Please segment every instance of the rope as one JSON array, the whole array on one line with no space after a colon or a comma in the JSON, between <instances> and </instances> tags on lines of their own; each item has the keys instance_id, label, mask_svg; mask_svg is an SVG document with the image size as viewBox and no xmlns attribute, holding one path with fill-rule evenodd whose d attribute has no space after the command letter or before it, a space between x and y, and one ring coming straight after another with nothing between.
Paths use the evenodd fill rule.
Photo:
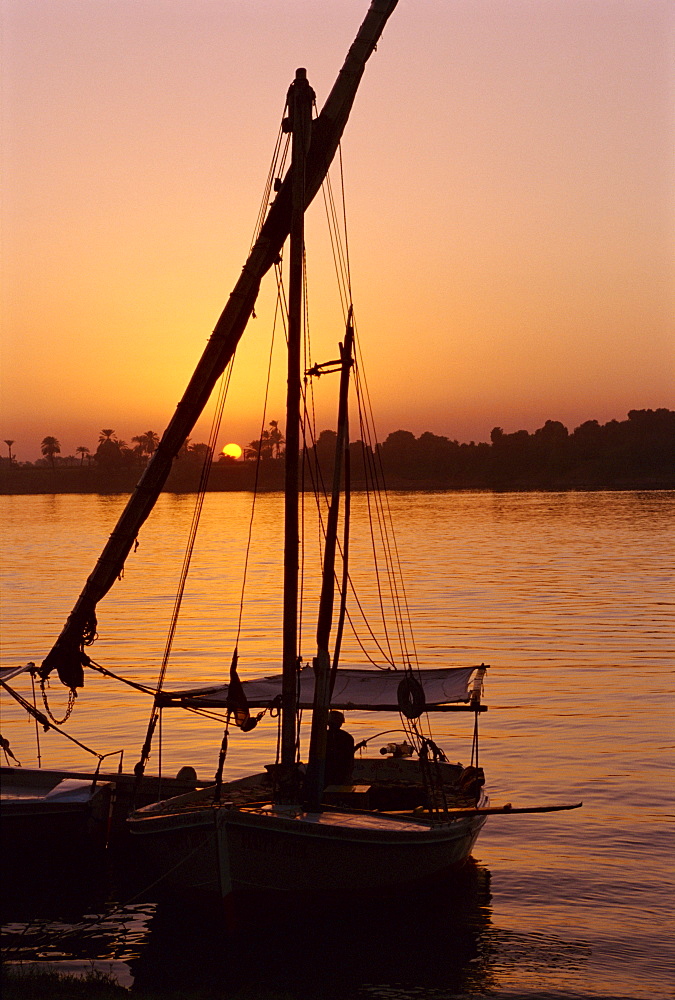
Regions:
<instances>
[{"instance_id":1,"label":"rope","mask_svg":"<svg viewBox=\"0 0 675 1000\"><path fill-rule=\"evenodd\" d=\"M11 749L10 742L0 734L0 746L2 749L7 765L10 766L10 758L15 761L18 766L21 767L21 763L16 757Z\"/></svg>"},{"instance_id":2,"label":"rope","mask_svg":"<svg viewBox=\"0 0 675 1000\"><path fill-rule=\"evenodd\" d=\"M209 438L209 445L203 465L188 539L163 656L155 691L155 697L140 758L134 769L136 776L134 795L135 800L151 749L152 741L160 713L158 701L161 694L176 631L204 502L208 480L213 461L217 440L234 364L234 356L220 378L217 400Z\"/></svg>"},{"instance_id":3,"label":"rope","mask_svg":"<svg viewBox=\"0 0 675 1000\"><path fill-rule=\"evenodd\" d=\"M259 477L262 458L262 447L260 446L257 453L253 494L253 498L250 515L239 609L238 623L235 644L235 649L239 646L243 617L245 595L256 505L258 494ZM281 281L281 264L275 266L275 272L277 280L277 294L270 347L260 434L260 441L262 445L262 437L266 422L274 344L278 317L281 314L286 333L286 318L283 307L284 298L282 293L283 289Z\"/></svg>"},{"instance_id":4,"label":"rope","mask_svg":"<svg viewBox=\"0 0 675 1000\"><path fill-rule=\"evenodd\" d=\"M102 755L88 747L66 732L60 729L58 724L51 722L40 712L31 705L25 698L15 691L5 681L0 681L0 685L22 706L27 713L43 726L45 733L51 728L87 752L101 760L106 755Z\"/></svg>"},{"instance_id":5,"label":"rope","mask_svg":"<svg viewBox=\"0 0 675 1000\"><path fill-rule=\"evenodd\" d=\"M290 144L291 136L287 134L284 142L283 124L280 124L272 157L265 183L262 197L249 250L253 248L264 222L270 202L270 197L275 180L284 170Z\"/></svg>"},{"instance_id":6,"label":"rope","mask_svg":"<svg viewBox=\"0 0 675 1000\"><path fill-rule=\"evenodd\" d=\"M35 728L37 752L38 768L41 768L41 751L39 725L37 719L35 719ZM37 701L35 683L35 676L32 669L30 672L33 698L33 707L37 712Z\"/></svg>"},{"instance_id":7,"label":"rope","mask_svg":"<svg viewBox=\"0 0 675 1000\"><path fill-rule=\"evenodd\" d=\"M154 694L155 689L146 685L128 679L116 674L98 663L90 659L87 665L93 669L99 672L103 675L125 684L137 690L147 694Z\"/></svg>"},{"instance_id":8,"label":"rope","mask_svg":"<svg viewBox=\"0 0 675 1000\"><path fill-rule=\"evenodd\" d=\"M358 361L363 359L358 341L354 367L363 456L367 483L367 501L379 605L386 653L375 635L357 595L352 581L346 573L348 583L367 629L376 646L390 667L395 667L395 660L387 622L382 575L376 542L376 529L384 559L383 575L388 581L388 592L393 608L398 642L406 674L410 677L409 686L413 684L413 663L420 676L420 667L413 631L409 604L403 578L400 556L393 527L393 519L386 488L381 452L378 445L369 390ZM342 207L342 233L329 173L326 179L323 190L335 267L343 308L352 310L350 262L342 150L339 146L340 188ZM406 732L419 751L423 751L431 734L426 715L429 737L424 736L416 718L408 719L401 717ZM369 661L375 666L379 666L365 648L348 611L347 617L357 642ZM342 588L347 585L343 579Z\"/></svg>"}]
</instances>

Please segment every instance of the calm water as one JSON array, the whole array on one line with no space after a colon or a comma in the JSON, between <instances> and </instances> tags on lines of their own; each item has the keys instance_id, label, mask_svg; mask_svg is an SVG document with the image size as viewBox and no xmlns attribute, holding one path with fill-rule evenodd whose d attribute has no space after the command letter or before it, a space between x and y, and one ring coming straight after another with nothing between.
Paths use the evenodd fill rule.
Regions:
<instances>
[{"instance_id":1,"label":"calm water","mask_svg":"<svg viewBox=\"0 0 675 1000\"><path fill-rule=\"evenodd\" d=\"M215 976L224 996L386 998L520 996L661 998L670 995L674 981L671 914L673 901L672 778L673 721L673 492L541 494L393 494L391 502L421 665L489 663L480 751L492 800L524 805L584 799L583 810L551 816L490 818L462 882L433 900L405 900L340 920L328 936L304 920L297 978L287 951L278 956L269 936L262 953L237 946L257 970L252 980L224 979L213 949L199 959L200 976ZM42 660L70 610L123 504L117 496L0 497L3 526L3 666ZM99 606L99 640L91 652L99 663L135 679L154 684L163 649L194 498L168 495L142 532L138 551L128 558L124 578ZM177 688L226 679L235 635L250 509L249 495L208 495L203 526L166 685ZM108 913L105 931L77 934L62 956L130 959L139 981L176 983L186 974L195 989L195 942L182 930L177 948L170 920L156 915L145 938L139 929L148 913L133 903L115 917L110 900L96 911ZM262 496L254 521L256 561L249 571L240 650L242 676L278 669L280 638L279 585L282 516L280 496ZM150 709L144 697L95 675L88 676L67 731L101 754L124 749L127 768L136 761ZM188 715L164 712L160 767L169 775L188 762L205 778L214 773L221 732L219 724ZM227 766L232 777L273 760L277 729L267 719L253 734L233 736ZM3 696L2 732L23 765L36 766L35 727ZM470 752L470 715L434 720L434 736L452 759L466 762ZM89 768L93 759L52 732L40 737L43 767ZM353 560L356 589L369 614L377 610L377 592L355 569L369 546L366 537L355 530ZM316 581L306 580L304 657L312 657ZM358 737L398 726L398 718L351 718L348 726ZM55 716L66 706L63 689L55 682L49 694ZM345 660L364 663L356 641L346 635ZM41 955L50 955L50 928L36 925L26 932L43 934ZM308 515L308 549L319 531ZM355 498L356 514L365 512L365 499ZM225 961L228 951L221 941L215 954ZM16 685L30 698L30 681ZM160 766L158 751L148 769Z\"/></svg>"}]
</instances>

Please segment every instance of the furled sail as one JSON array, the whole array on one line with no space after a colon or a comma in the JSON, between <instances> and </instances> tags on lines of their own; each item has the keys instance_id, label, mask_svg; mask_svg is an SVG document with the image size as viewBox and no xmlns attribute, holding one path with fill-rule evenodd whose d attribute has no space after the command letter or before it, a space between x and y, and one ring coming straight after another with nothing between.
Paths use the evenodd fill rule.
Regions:
<instances>
[{"instance_id":1,"label":"furled sail","mask_svg":"<svg viewBox=\"0 0 675 1000\"><path fill-rule=\"evenodd\" d=\"M107 543L57 641L41 665L40 674L45 679L55 668L63 684L73 689L84 684L83 667L89 661L83 649L96 638L96 607L120 575L127 557L142 525L150 514L167 480L173 461L206 405L214 387L233 355L253 310L262 278L277 259L289 233L291 213L291 183L287 175L273 203L239 279L220 317L183 397L159 444ZM306 164L306 206L310 203L320 188L336 151L368 59L373 52L397 0L373 0L322 111L312 124L312 136Z\"/></svg>"},{"instance_id":2,"label":"furled sail","mask_svg":"<svg viewBox=\"0 0 675 1000\"><path fill-rule=\"evenodd\" d=\"M380 711L398 711L398 688L404 676L403 671L389 670L342 668L338 671L331 699L331 707L337 709L358 709ZM479 698L480 687L486 667L479 667L423 669L418 675L423 687L427 711L449 704L464 704L474 710ZM171 706L207 708L227 708L229 684L174 692L164 692L160 698L162 706ZM279 703L282 687L282 674L242 681L241 685L250 708L271 708ZM313 705L315 674L312 667L306 665L298 674L299 694L298 707L310 709Z\"/></svg>"}]
</instances>

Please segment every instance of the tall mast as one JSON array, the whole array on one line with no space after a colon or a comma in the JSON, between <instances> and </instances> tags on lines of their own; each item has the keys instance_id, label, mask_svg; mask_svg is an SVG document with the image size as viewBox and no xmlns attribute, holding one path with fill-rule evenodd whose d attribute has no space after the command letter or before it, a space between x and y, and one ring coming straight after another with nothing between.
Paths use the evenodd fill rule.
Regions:
<instances>
[{"instance_id":1,"label":"tall mast","mask_svg":"<svg viewBox=\"0 0 675 1000\"><path fill-rule=\"evenodd\" d=\"M298 652L299 498L298 478L299 470L302 334L303 318L305 180L306 159L311 139L312 109L315 95L306 78L306 70L300 67L289 90L287 103L289 116L286 127L292 132L292 208L290 234L287 402L286 413L284 576L283 613L283 662L281 764L287 768L295 763Z\"/></svg>"},{"instance_id":2,"label":"tall mast","mask_svg":"<svg viewBox=\"0 0 675 1000\"><path fill-rule=\"evenodd\" d=\"M329 641L333 618L335 585L335 560L337 545L339 507L343 464L348 446L348 393L351 370L354 333L351 308L350 308L344 345L340 344L341 367L336 448L331 502L327 518L322 583L317 624L317 655L314 661L315 687L307 775L305 786L308 807L312 810L319 810L324 787L328 718L331 694L331 660L329 650Z\"/></svg>"},{"instance_id":3,"label":"tall mast","mask_svg":"<svg viewBox=\"0 0 675 1000\"><path fill-rule=\"evenodd\" d=\"M83 686L83 666L89 661L83 648L95 640L97 626L96 607L122 573L125 561L143 524L151 512L166 482L174 460L207 403L213 389L233 355L254 308L261 279L275 262L290 231L291 205L291 179L287 175L271 207L261 231L182 398L133 494L130 498L56 642L41 665L40 673L44 679L56 668L62 682L72 689ZM334 156L349 115L365 67L398 0L372 0L369 10L348 53L344 64L319 116L312 124L312 143L305 170L305 206L310 203L321 186Z\"/></svg>"}]
</instances>

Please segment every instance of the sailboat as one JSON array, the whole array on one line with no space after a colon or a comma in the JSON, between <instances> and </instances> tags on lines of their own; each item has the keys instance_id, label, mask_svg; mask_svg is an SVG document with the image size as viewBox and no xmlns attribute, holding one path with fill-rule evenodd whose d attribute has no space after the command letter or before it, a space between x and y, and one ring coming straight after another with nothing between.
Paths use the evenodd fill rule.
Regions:
<instances>
[{"instance_id":1,"label":"sailboat","mask_svg":"<svg viewBox=\"0 0 675 1000\"><path fill-rule=\"evenodd\" d=\"M157 689L148 734L135 775L141 784L159 711L172 706L226 710L227 722L215 784L137 809L128 818L129 829L166 892L227 897L245 892L357 892L387 889L437 879L467 858L488 815L573 808L566 805L520 809L490 805L478 759L478 727L486 665L421 670L411 657L387 669L341 667L339 654L349 583L347 535L342 540L343 573L338 581L336 563L340 502L345 506L344 525L348 525L348 393L354 362L354 320L350 302L339 358L312 373L339 372L338 423L332 488L326 521L315 655L310 666L302 664L298 651L299 521L302 386L305 376L301 362L305 212L324 180L342 135L362 73L398 0L373 0L336 82L319 115L313 119L314 94L304 69L298 69L288 92L283 130L291 137L291 163L284 179L275 182L275 195L241 275L177 409L55 645L39 669L44 679L54 670L72 691L81 686L91 660L85 650L96 639L96 606L118 577L140 529L162 490L174 460L231 359L253 311L262 276L276 263L289 237L288 350L284 508L283 637L280 673L254 680L239 680L237 650L233 652L229 684L172 692ZM245 732L256 724L255 709L279 718L279 754L263 772L230 781L223 780L230 724ZM399 713L405 740L385 745L377 756L356 756L340 734L344 713ZM473 715L470 764L450 764L428 728L429 712L462 711ZM301 759L300 718L311 717L307 762ZM340 593L340 608L331 651L336 588Z\"/></svg>"}]
</instances>

